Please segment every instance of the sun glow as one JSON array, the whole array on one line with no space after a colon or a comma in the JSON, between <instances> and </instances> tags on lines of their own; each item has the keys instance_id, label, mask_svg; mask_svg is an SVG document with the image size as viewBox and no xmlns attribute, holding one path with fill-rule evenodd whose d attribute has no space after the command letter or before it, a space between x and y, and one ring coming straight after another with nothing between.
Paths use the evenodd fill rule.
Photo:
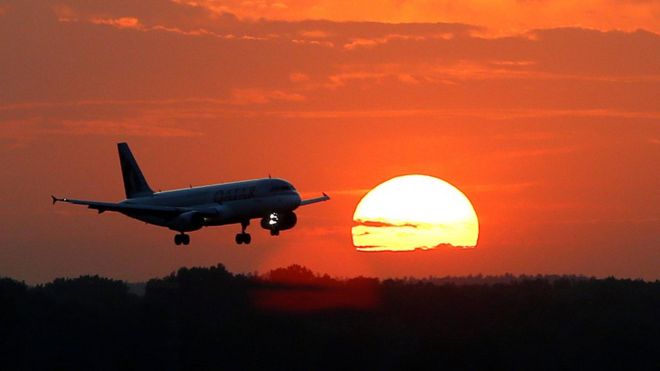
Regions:
<instances>
[{"instance_id":1,"label":"sun glow","mask_svg":"<svg viewBox=\"0 0 660 371\"><path fill-rule=\"evenodd\" d=\"M444 181L430 176L420 175L407 175L391 179L377 186L365 195L356 208L353 219L356 224L352 229L353 243L359 251L409 251L417 249L430 249L442 245L450 245L456 247L474 247L477 243L479 226L476 212L467 197L459 189Z\"/></svg>"}]
</instances>

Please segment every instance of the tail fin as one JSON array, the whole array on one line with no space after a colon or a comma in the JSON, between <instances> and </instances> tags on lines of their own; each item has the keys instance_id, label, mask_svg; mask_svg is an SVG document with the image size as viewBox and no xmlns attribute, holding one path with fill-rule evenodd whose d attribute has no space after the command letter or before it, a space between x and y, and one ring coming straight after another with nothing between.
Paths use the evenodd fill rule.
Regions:
<instances>
[{"instance_id":1,"label":"tail fin","mask_svg":"<svg viewBox=\"0 0 660 371\"><path fill-rule=\"evenodd\" d=\"M131 198L151 195L153 192L149 186L129 148L128 144L124 143L118 143L118 150L122 173L126 196L127 198Z\"/></svg>"}]
</instances>

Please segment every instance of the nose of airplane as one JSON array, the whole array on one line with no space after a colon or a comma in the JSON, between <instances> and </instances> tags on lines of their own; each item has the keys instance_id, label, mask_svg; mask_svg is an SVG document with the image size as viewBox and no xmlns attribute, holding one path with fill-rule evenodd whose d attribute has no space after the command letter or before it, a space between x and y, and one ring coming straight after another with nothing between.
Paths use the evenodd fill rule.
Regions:
<instances>
[{"instance_id":1,"label":"nose of airplane","mask_svg":"<svg viewBox=\"0 0 660 371\"><path fill-rule=\"evenodd\" d=\"M301 197L297 191L292 191L292 192L279 196L277 202L278 208L285 210L295 210L300 206L302 201Z\"/></svg>"}]
</instances>

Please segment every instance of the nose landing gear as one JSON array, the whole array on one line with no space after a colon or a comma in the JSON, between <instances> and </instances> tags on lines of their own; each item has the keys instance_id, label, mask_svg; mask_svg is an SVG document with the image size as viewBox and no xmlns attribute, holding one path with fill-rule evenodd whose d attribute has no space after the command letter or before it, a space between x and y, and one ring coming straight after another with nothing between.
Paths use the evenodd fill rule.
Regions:
<instances>
[{"instance_id":1,"label":"nose landing gear","mask_svg":"<svg viewBox=\"0 0 660 371\"><path fill-rule=\"evenodd\" d=\"M240 245L241 244L245 244L247 245L251 243L251 235L248 233L246 233L246 229L249 224L249 221L245 221L241 223L242 231L241 233L237 234L235 238L235 242Z\"/></svg>"},{"instance_id":2,"label":"nose landing gear","mask_svg":"<svg viewBox=\"0 0 660 371\"><path fill-rule=\"evenodd\" d=\"M179 245L188 245L190 242L190 236L184 233L180 233L180 234L175 235L174 239L174 243L178 246Z\"/></svg>"}]
</instances>

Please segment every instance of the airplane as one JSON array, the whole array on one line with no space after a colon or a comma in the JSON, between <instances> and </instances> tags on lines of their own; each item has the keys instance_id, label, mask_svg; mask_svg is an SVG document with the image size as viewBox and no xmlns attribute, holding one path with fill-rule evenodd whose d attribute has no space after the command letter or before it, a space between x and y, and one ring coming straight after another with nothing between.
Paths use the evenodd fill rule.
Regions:
<instances>
[{"instance_id":1,"label":"airplane","mask_svg":"<svg viewBox=\"0 0 660 371\"><path fill-rule=\"evenodd\" d=\"M271 236L278 236L281 231L292 229L297 223L297 217L294 212L298 207L326 201L331 198L324 193L320 197L303 200L292 184L282 179L265 178L165 191L154 192L148 184L127 143L117 143L126 199L117 203L81 200L51 196L53 205L59 202L84 205L101 213L108 211L118 212L127 216L153 225L165 227L178 232L174 238L175 245L188 245L191 237L185 233L198 230L204 227L234 224L240 224L242 229L235 237L236 244L251 244L251 235L245 231L252 219L260 219L260 227L270 231Z\"/></svg>"}]
</instances>

